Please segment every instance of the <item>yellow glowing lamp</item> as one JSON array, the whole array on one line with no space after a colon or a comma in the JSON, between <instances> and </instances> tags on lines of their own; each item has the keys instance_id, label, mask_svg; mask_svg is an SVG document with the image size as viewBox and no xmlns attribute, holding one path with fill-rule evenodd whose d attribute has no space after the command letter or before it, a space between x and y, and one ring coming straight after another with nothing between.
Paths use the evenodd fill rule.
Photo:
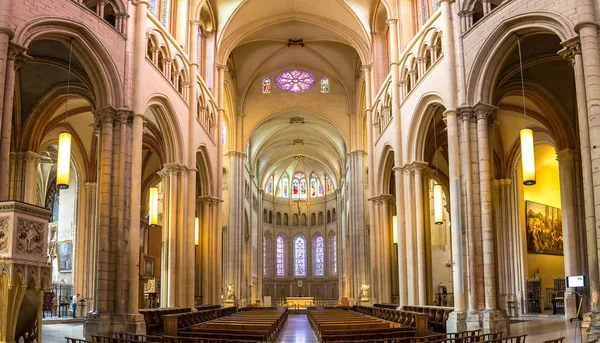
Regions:
<instances>
[{"instance_id":1,"label":"yellow glowing lamp","mask_svg":"<svg viewBox=\"0 0 600 343\"><path fill-rule=\"evenodd\" d=\"M197 217L195 217L195 245L198 246L199 244L199 218Z\"/></svg>"},{"instance_id":2,"label":"yellow glowing lamp","mask_svg":"<svg viewBox=\"0 0 600 343\"><path fill-rule=\"evenodd\" d=\"M58 145L58 155L57 174L57 178L56 185L58 189L69 189L70 167L71 143L72 137L70 133L66 132L62 132L59 134Z\"/></svg>"},{"instance_id":3,"label":"yellow glowing lamp","mask_svg":"<svg viewBox=\"0 0 600 343\"><path fill-rule=\"evenodd\" d=\"M158 188L156 187L151 187L149 193L149 225L156 225L158 222Z\"/></svg>"},{"instance_id":4,"label":"yellow glowing lamp","mask_svg":"<svg viewBox=\"0 0 600 343\"><path fill-rule=\"evenodd\" d=\"M523 184L527 186L535 185L536 183L535 161L534 152L534 145L533 132L531 128L525 128L520 131L521 154L522 160Z\"/></svg>"},{"instance_id":5,"label":"yellow glowing lamp","mask_svg":"<svg viewBox=\"0 0 600 343\"><path fill-rule=\"evenodd\" d=\"M397 220L397 216L395 214L392 218L393 230L393 243L396 244L398 243L398 234L397 230L398 230Z\"/></svg>"},{"instance_id":6,"label":"yellow glowing lamp","mask_svg":"<svg viewBox=\"0 0 600 343\"><path fill-rule=\"evenodd\" d=\"M443 224L444 220L443 211L442 186L439 184L434 184L433 188L434 202L434 223L437 225Z\"/></svg>"}]
</instances>

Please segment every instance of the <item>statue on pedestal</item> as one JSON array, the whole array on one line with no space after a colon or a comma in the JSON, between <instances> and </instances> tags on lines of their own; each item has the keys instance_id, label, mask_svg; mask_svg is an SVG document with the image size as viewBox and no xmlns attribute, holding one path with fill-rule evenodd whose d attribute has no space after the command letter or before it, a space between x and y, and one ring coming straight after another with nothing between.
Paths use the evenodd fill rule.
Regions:
<instances>
[{"instance_id":1,"label":"statue on pedestal","mask_svg":"<svg viewBox=\"0 0 600 343\"><path fill-rule=\"evenodd\" d=\"M369 295L370 290L370 286L368 284L364 283L361 286L361 291L362 295L361 297L361 301L368 301L369 299L370 293Z\"/></svg>"},{"instance_id":2,"label":"statue on pedestal","mask_svg":"<svg viewBox=\"0 0 600 343\"><path fill-rule=\"evenodd\" d=\"M231 283L227 283L227 296L226 300L229 301L233 301L234 299L234 285Z\"/></svg>"}]
</instances>

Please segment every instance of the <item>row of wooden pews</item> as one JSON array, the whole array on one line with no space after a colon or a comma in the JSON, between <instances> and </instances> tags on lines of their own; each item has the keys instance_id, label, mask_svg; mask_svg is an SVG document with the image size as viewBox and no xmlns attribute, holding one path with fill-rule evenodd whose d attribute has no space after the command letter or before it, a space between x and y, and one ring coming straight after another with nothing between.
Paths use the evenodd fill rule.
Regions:
<instances>
[{"instance_id":1,"label":"row of wooden pews","mask_svg":"<svg viewBox=\"0 0 600 343\"><path fill-rule=\"evenodd\" d=\"M415 332L412 328L403 327L397 323L372 317L358 313L341 309L328 309L307 310L309 323L315 332L320 342L335 342L356 341L371 342L379 339L383 339L389 342L395 342L397 339L415 337Z\"/></svg>"},{"instance_id":2,"label":"row of wooden pews","mask_svg":"<svg viewBox=\"0 0 600 343\"><path fill-rule=\"evenodd\" d=\"M430 330L437 332L444 333L446 332L446 322L450 314L454 309L453 307L430 306L422 305L417 306L405 306L401 309L407 311L427 314L428 318L429 326Z\"/></svg>"},{"instance_id":3,"label":"row of wooden pews","mask_svg":"<svg viewBox=\"0 0 600 343\"><path fill-rule=\"evenodd\" d=\"M193 312L189 312L167 315L164 316L164 335L176 336L179 332L200 324L224 317L230 316L238 312L238 307L233 307L223 308L219 307L214 309L207 309Z\"/></svg>"},{"instance_id":4,"label":"row of wooden pews","mask_svg":"<svg viewBox=\"0 0 600 343\"><path fill-rule=\"evenodd\" d=\"M401 326L413 328L416 332L416 336L423 336L429 333L430 329L429 328L428 316L425 314L416 312L400 310L362 306L356 306L351 308L352 310L362 314L382 319L400 324Z\"/></svg>"},{"instance_id":5,"label":"row of wooden pews","mask_svg":"<svg viewBox=\"0 0 600 343\"><path fill-rule=\"evenodd\" d=\"M253 308L246 311L241 311L229 316L190 327L179 332L177 337L166 336L166 342L171 343L198 342L199 339L220 339L238 342L275 342L281 331L288 317L288 310L284 308L270 309L272 308Z\"/></svg>"}]
</instances>

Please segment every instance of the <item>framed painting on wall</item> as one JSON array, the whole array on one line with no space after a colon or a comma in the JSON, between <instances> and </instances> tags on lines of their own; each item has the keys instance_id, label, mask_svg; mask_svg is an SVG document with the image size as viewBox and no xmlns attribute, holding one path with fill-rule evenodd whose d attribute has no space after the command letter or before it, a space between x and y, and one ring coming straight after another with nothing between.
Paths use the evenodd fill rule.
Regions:
<instances>
[{"instance_id":1,"label":"framed painting on wall","mask_svg":"<svg viewBox=\"0 0 600 343\"><path fill-rule=\"evenodd\" d=\"M57 243L58 270L60 272L72 272L72 240L65 240Z\"/></svg>"},{"instance_id":2,"label":"framed painting on wall","mask_svg":"<svg viewBox=\"0 0 600 343\"><path fill-rule=\"evenodd\" d=\"M526 201L526 225L527 247L528 252L540 254L563 255L563 241L562 218L562 211L558 208L530 201Z\"/></svg>"}]
</instances>

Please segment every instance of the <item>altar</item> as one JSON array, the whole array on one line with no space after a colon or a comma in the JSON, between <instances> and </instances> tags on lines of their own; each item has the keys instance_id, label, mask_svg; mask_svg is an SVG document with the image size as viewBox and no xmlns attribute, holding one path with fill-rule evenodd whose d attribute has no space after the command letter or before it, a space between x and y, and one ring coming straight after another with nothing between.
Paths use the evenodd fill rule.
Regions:
<instances>
[{"instance_id":1,"label":"altar","mask_svg":"<svg viewBox=\"0 0 600 343\"><path fill-rule=\"evenodd\" d=\"M289 308L296 309L306 309L307 307L314 306L314 297L287 297L286 299L287 307Z\"/></svg>"}]
</instances>

